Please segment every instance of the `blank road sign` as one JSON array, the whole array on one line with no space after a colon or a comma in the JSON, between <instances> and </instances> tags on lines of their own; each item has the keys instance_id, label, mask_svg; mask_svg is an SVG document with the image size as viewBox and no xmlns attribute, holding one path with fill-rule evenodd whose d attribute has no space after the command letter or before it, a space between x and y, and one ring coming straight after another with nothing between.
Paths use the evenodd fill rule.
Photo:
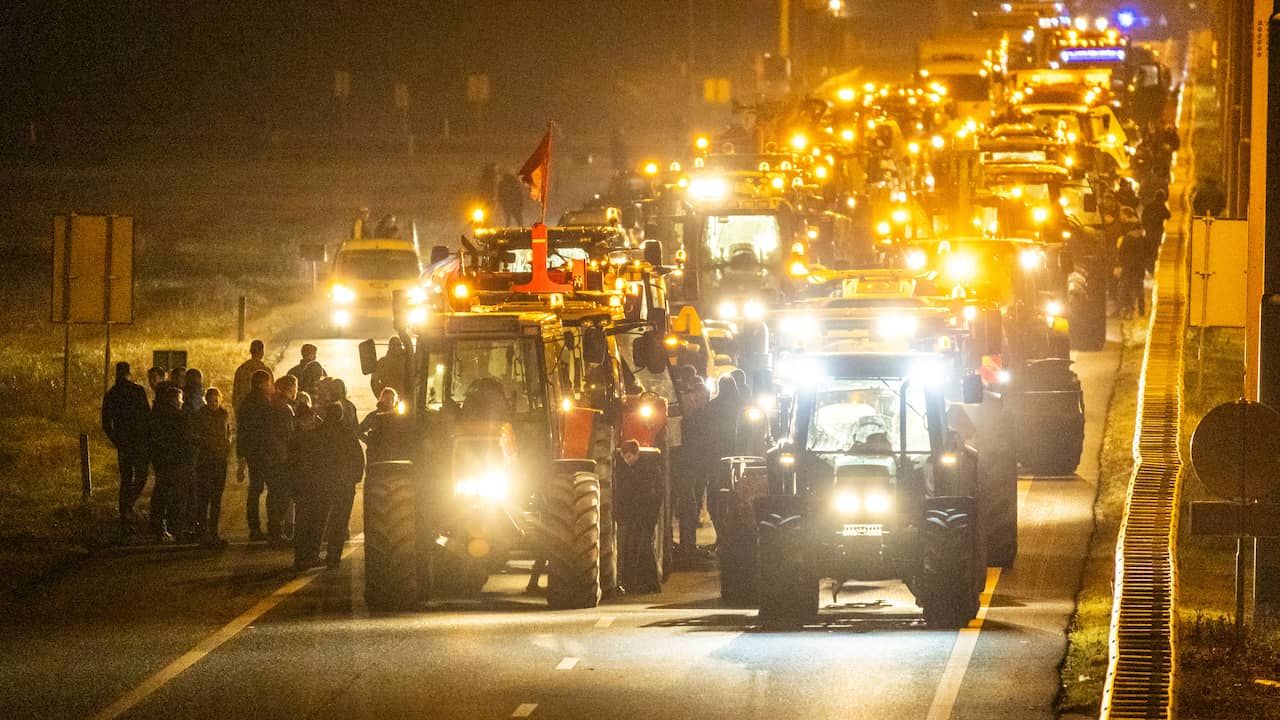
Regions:
<instances>
[{"instance_id":1,"label":"blank road sign","mask_svg":"<svg viewBox=\"0 0 1280 720\"><path fill-rule=\"evenodd\" d=\"M51 320L56 323L132 323L133 317L133 217L118 215L72 215L54 216L53 224Z\"/></svg>"}]
</instances>

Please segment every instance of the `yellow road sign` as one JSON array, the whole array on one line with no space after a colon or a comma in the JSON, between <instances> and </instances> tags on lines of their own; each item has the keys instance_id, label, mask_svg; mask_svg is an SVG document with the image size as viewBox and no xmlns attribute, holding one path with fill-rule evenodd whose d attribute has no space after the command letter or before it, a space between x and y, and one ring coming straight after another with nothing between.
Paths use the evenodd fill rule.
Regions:
<instances>
[{"instance_id":1,"label":"yellow road sign","mask_svg":"<svg viewBox=\"0 0 1280 720\"><path fill-rule=\"evenodd\" d=\"M120 215L71 215L55 215L53 222L51 320L56 323L128 324L133 322L133 217Z\"/></svg>"}]
</instances>

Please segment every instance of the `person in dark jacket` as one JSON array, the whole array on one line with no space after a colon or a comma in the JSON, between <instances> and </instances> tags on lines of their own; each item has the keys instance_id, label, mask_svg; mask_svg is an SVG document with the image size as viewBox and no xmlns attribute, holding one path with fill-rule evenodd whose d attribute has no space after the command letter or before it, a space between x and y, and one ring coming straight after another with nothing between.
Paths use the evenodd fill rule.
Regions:
<instances>
[{"instance_id":1,"label":"person in dark jacket","mask_svg":"<svg viewBox=\"0 0 1280 720\"><path fill-rule=\"evenodd\" d=\"M293 413L288 399L274 392L271 376L263 370L253 374L250 395L240 409L236 439L237 453L247 466L250 486L247 501L247 521L251 541L270 540L279 544L283 511L287 508L288 500L285 486L289 441L293 426ZM260 522L260 497L265 489L267 493L267 535L263 535Z\"/></svg>"},{"instance_id":2,"label":"person in dark jacket","mask_svg":"<svg viewBox=\"0 0 1280 720\"><path fill-rule=\"evenodd\" d=\"M721 376L718 382L717 396L708 403L709 416L712 426L712 453L707 459L707 469L710 480L707 492L707 508L718 537L720 532L720 517L719 488L728 478L728 468L720 459L735 455L738 443L739 425L744 407L743 399L736 382L731 375Z\"/></svg>"},{"instance_id":3,"label":"person in dark jacket","mask_svg":"<svg viewBox=\"0 0 1280 720\"><path fill-rule=\"evenodd\" d=\"M222 548L226 544L219 534L220 513L230 449L230 417L227 408L223 406L221 390L212 386L205 393L203 406L194 414L193 428L197 444L195 523L201 534L200 541L203 545Z\"/></svg>"},{"instance_id":4,"label":"person in dark jacket","mask_svg":"<svg viewBox=\"0 0 1280 720\"><path fill-rule=\"evenodd\" d=\"M659 485L661 471L654 455L642 460L639 444L634 438L624 441L614 462L615 516L618 526L618 576L621 584L630 594L644 594L661 592L661 588L655 551L655 538L660 509Z\"/></svg>"},{"instance_id":5,"label":"person in dark jacket","mask_svg":"<svg viewBox=\"0 0 1280 720\"><path fill-rule=\"evenodd\" d=\"M385 387L392 387L398 392L405 390L406 386L405 378L409 356L400 337L393 336L388 341L387 350L384 356L378 359L375 370L370 377L370 385L373 393L378 396Z\"/></svg>"},{"instance_id":6,"label":"person in dark jacket","mask_svg":"<svg viewBox=\"0 0 1280 720\"><path fill-rule=\"evenodd\" d=\"M289 446L288 474L291 498L295 504L296 522L293 540L295 570L305 570L315 565L323 526L323 518L327 511L324 493L321 486L321 476L325 471L326 454L323 418L308 405L297 415ZM308 397L306 393L300 393L301 398Z\"/></svg>"},{"instance_id":7,"label":"person in dark jacket","mask_svg":"<svg viewBox=\"0 0 1280 720\"><path fill-rule=\"evenodd\" d=\"M1170 219L1171 214L1167 204L1167 193L1163 190L1157 190L1150 202L1144 204L1141 217L1141 223L1144 229L1146 245L1146 268L1148 272L1154 272L1155 263L1164 238L1165 222Z\"/></svg>"},{"instance_id":8,"label":"person in dark jacket","mask_svg":"<svg viewBox=\"0 0 1280 720\"><path fill-rule=\"evenodd\" d=\"M298 389L308 393L314 398L317 393L319 380L327 374L316 358L318 350L314 344L306 343L301 346L301 357L299 363L289 370L287 374L298 379Z\"/></svg>"},{"instance_id":9,"label":"person in dark jacket","mask_svg":"<svg viewBox=\"0 0 1280 720\"><path fill-rule=\"evenodd\" d=\"M146 392L140 385L131 381L129 362L118 362L115 369L116 382L104 397L101 414L101 423L104 432L117 451L118 466L121 478L118 505L122 537L134 531L134 506L146 486L148 460L147 453L148 424L150 409Z\"/></svg>"},{"instance_id":10,"label":"person in dark jacket","mask_svg":"<svg viewBox=\"0 0 1280 720\"><path fill-rule=\"evenodd\" d=\"M187 529L180 514L183 509L177 502L177 494L184 484L186 475L192 473L195 457L195 444L188 421L182 412L182 391L176 387L168 386L161 388L150 416L148 435L149 454L156 471L156 480L151 499L151 530L160 542L174 542L176 533L184 533Z\"/></svg>"},{"instance_id":11,"label":"person in dark jacket","mask_svg":"<svg viewBox=\"0 0 1280 720\"><path fill-rule=\"evenodd\" d=\"M355 487L363 479L364 455L354 432L343 418L343 409L340 403L331 403L322 407L319 421L311 430L303 431L304 466L307 477L299 486L298 499L299 518L295 543L295 570L304 570L317 564L322 540L326 546L326 565L331 569L339 566L354 499Z\"/></svg>"},{"instance_id":12,"label":"person in dark jacket","mask_svg":"<svg viewBox=\"0 0 1280 720\"><path fill-rule=\"evenodd\" d=\"M343 410L342 422L354 433L359 421L358 412L353 402L349 399L345 381L340 378L332 378L330 386L330 402L335 402L341 405Z\"/></svg>"},{"instance_id":13,"label":"person in dark jacket","mask_svg":"<svg viewBox=\"0 0 1280 720\"><path fill-rule=\"evenodd\" d=\"M1124 231L1120 238L1117 253L1119 264L1119 296L1118 309L1121 316L1127 318L1136 309L1138 315L1145 315L1145 296L1144 279L1147 255L1147 244L1142 227L1134 210L1130 207L1122 207L1119 221Z\"/></svg>"}]
</instances>

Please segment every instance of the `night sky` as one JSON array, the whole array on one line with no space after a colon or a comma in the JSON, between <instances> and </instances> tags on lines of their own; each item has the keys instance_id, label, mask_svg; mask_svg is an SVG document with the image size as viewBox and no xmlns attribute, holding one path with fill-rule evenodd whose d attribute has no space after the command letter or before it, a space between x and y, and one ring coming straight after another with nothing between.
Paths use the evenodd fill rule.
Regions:
<instances>
[{"instance_id":1,"label":"night sky","mask_svg":"<svg viewBox=\"0 0 1280 720\"><path fill-rule=\"evenodd\" d=\"M407 82L411 89L410 123L435 126L444 115L461 125L473 121L474 111L465 102L466 75L477 72L489 73L493 94L489 122L496 126L516 126L572 104L598 122L623 122L659 88L686 85L680 74L692 43L695 74L747 72L754 54L771 49L776 37L775 2L766 0L650 0L645 2L519 1L470 2L344 1L282 2L64 2L47 0L9 4L0 13L0 91L5 99L0 113L6 126L21 126L31 120L89 126L112 123L161 125L247 122L302 129L330 122L336 104L333 98L334 69L352 71L351 122L357 127L377 128L400 123L392 101L395 82Z\"/></svg>"}]
</instances>

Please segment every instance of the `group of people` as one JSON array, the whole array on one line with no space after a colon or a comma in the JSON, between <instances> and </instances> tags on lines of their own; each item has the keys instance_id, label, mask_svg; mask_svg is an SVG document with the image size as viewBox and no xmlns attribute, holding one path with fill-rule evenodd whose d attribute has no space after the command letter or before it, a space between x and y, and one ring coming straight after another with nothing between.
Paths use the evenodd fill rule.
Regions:
<instances>
[{"instance_id":1,"label":"group of people","mask_svg":"<svg viewBox=\"0 0 1280 720\"><path fill-rule=\"evenodd\" d=\"M1173 154L1178 150L1179 142L1176 129L1169 127L1159 129L1150 127L1135 152L1133 166L1137 189L1129 180L1122 180L1116 191L1103 198L1101 210L1103 224L1101 230L1104 246L1111 255L1113 277L1114 315L1123 318L1146 314L1145 276L1154 272L1155 262L1164 237L1165 223L1171 216L1168 199Z\"/></svg>"},{"instance_id":2,"label":"group of people","mask_svg":"<svg viewBox=\"0 0 1280 720\"><path fill-rule=\"evenodd\" d=\"M496 222L500 216L505 226L520 227L524 225L524 208L526 191L519 177L511 170L500 171L496 163L485 163L480 171L477 183L476 200Z\"/></svg>"},{"instance_id":3,"label":"group of people","mask_svg":"<svg viewBox=\"0 0 1280 720\"><path fill-rule=\"evenodd\" d=\"M147 530L160 542L186 541L214 545L224 545L218 530L227 463L231 444L231 422L220 391L217 387L203 388L203 374L195 368L149 368L147 375L148 389L132 381L130 364L122 361L115 366L115 383L104 398L101 414L102 429L117 450L121 480L118 505L122 538L133 537L140 529L135 504L145 489L149 468L155 471Z\"/></svg>"},{"instance_id":4,"label":"group of people","mask_svg":"<svg viewBox=\"0 0 1280 720\"><path fill-rule=\"evenodd\" d=\"M342 379L329 377L318 359L315 345L303 345L300 362L277 379L263 361L264 343L255 339L250 346L250 357L235 371L229 410L218 387L204 389L199 370L153 368L147 375L151 392L131 380L129 363L118 363L116 382L103 401L102 426L117 450L121 477L119 508L123 535L133 535L138 520L134 506L145 488L149 468L154 470L149 523L150 536L158 542L197 542L216 547L226 545L219 532L222 497L232 451L237 455L237 480L247 482L246 519L250 542L264 542L277 547L293 546L295 570L321 565L320 549L326 550L323 565L339 566L356 490L364 475L365 453L360 439L374 443L378 415L393 412L398 399L394 388L384 388L377 408L361 422ZM261 511L265 492L265 533Z\"/></svg>"}]
</instances>

